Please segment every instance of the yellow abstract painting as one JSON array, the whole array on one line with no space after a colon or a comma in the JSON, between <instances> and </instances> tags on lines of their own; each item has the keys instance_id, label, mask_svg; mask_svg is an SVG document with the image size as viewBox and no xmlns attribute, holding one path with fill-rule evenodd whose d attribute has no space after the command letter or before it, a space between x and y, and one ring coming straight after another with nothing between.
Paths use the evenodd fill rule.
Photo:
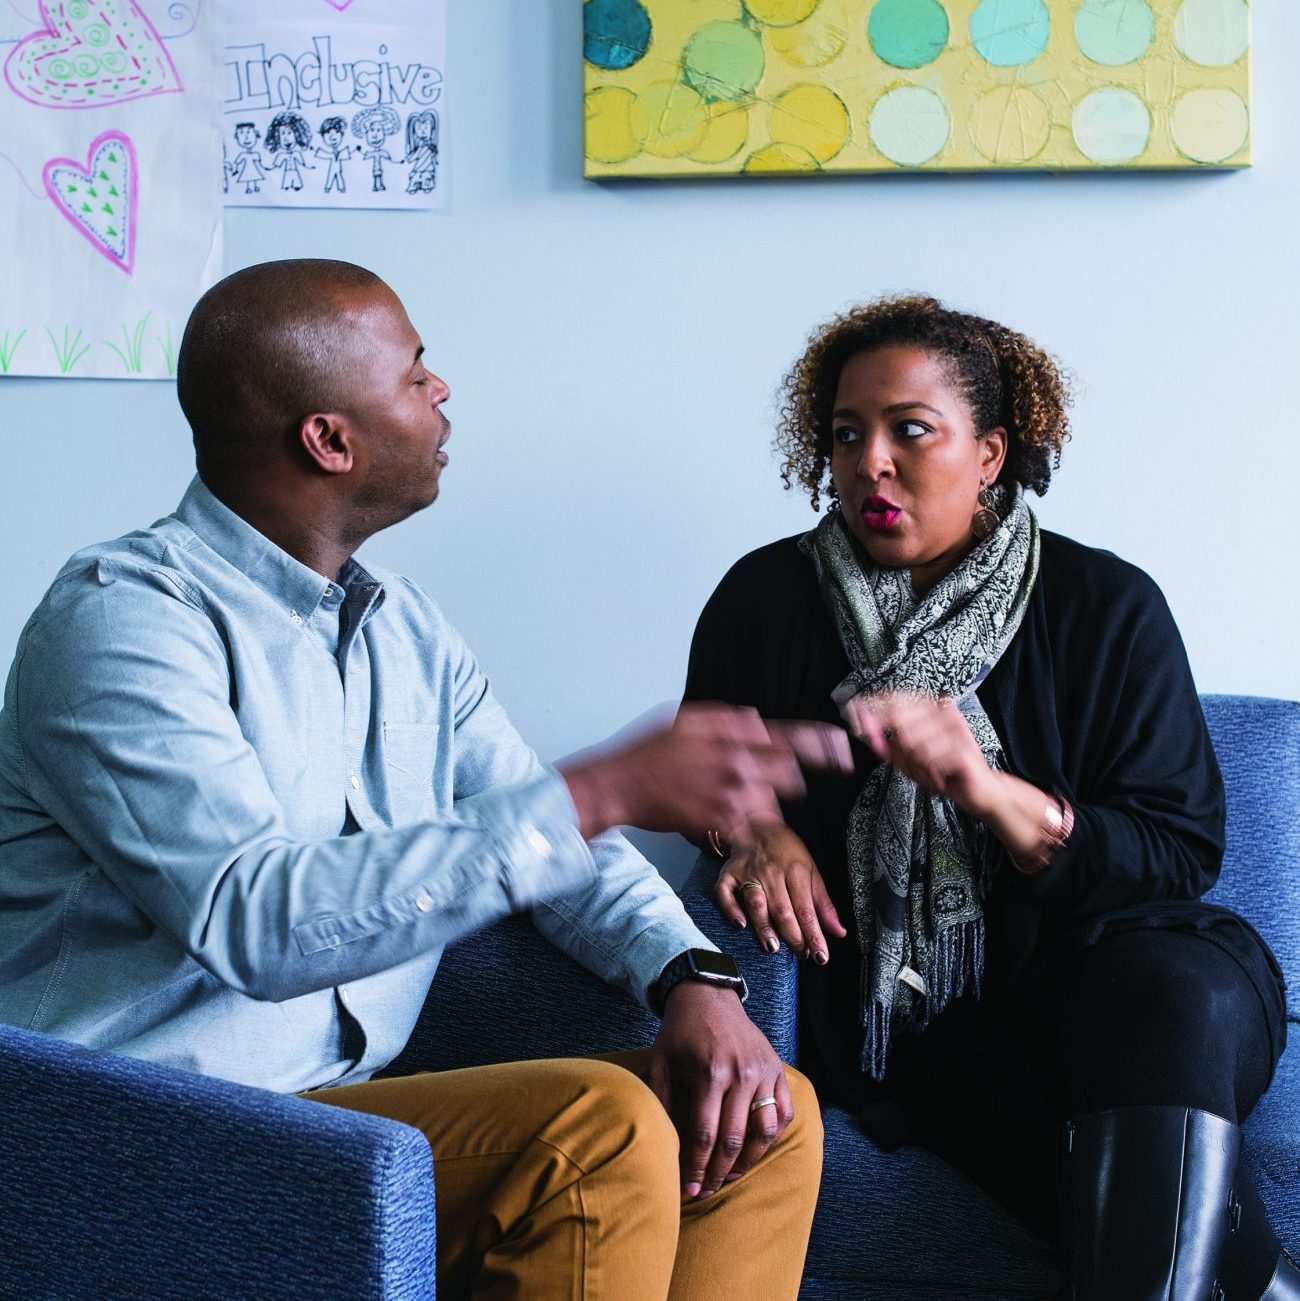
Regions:
<instances>
[{"instance_id":1,"label":"yellow abstract painting","mask_svg":"<svg viewBox=\"0 0 1300 1301\"><path fill-rule=\"evenodd\" d=\"M716 174L991 170L1176 169L1247 166L1250 161L1249 0L584 0L585 174L589 177L669 177Z\"/></svg>"}]
</instances>

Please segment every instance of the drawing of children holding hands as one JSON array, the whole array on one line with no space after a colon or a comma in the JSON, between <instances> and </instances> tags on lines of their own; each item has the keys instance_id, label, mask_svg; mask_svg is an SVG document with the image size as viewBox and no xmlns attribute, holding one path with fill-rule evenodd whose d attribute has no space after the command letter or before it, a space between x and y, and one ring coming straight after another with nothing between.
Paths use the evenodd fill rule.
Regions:
<instances>
[{"instance_id":1,"label":"drawing of children holding hands","mask_svg":"<svg viewBox=\"0 0 1300 1301\"><path fill-rule=\"evenodd\" d=\"M438 151L438 135L439 127L437 114L432 109L411 114L408 118L406 129L406 156L404 160L410 167L407 186L408 194L434 191Z\"/></svg>"},{"instance_id":2,"label":"drawing of children holding hands","mask_svg":"<svg viewBox=\"0 0 1300 1301\"><path fill-rule=\"evenodd\" d=\"M374 106L361 110L352 119L352 133L365 143L362 156L372 160L372 191L385 191L383 164L385 160L392 162L393 158L384 146L388 137L398 134L401 130L401 122L396 112L388 106Z\"/></svg>"},{"instance_id":3,"label":"drawing of children holding hands","mask_svg":"<svg viewBox=\"0 0 1300 1301\"><path fill-rule=\"evenodd\" d=\"M259 134L253 122L239 122L234 129L234 138L240 150L232 166L232 176L235 181L244 183L246 194L260 193L260 181L265 178L257 148Z\"/></svg>"},{"instance_id":4,"label":"drawing of children holding hands","mask_svg":"<svg viewBox=\"0 0 1300 1301\"><path fill-rule=\"evenodd\" d=\"M341 194L346 192L345 179L341 163L351 158L352 148L342 144L346 134L347 124L343 117L333 116L323 120L319 129L323 144L314 151L316 157L328 160L325 194L336 188Z\"/></svg>"},{"instance_id":5,"label":"drawing of children holding hands","mask_svg":"<svg viewBox=\"0 0 1300 1301\"><path fill-rule=\"evenodd\" d=\"M275 156L268 165L282 169L281 189L298 191L303 188L301 167L314 167L305 159L302 151L310 145L312 134L310 126L302 115L290 110L276 114L268 128L265 147Z\"/></svg>"}]
</instances>

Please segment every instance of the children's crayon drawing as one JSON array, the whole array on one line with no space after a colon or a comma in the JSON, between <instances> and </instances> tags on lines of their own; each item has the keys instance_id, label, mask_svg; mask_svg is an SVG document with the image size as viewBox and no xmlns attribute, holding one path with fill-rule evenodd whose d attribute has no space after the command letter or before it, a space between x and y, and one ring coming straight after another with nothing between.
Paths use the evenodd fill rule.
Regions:
<instances>
[{"instance_id":1,"label":"children's crayon drawing","mask_svg":"<svg viewBox=\"0 0 1300 1301\"><path fill-rule=\"evenodd\" d=\"M0 245L8 254L0 286L0 374L97 378L171 378L183 323L198 296L220 274L223 183L233 189L243 149L233 137L226 147L224 177L211 162L223 157L220 71L222 50L214 0L22 0L0 8ZM286 160L278 173L266 169L264 156L246 173L287 183L302 172L301 128L280 134L272 157Z\"/></svg>"},{"instance_id":2,"label":"children's crayon drawing","mask_svg":"<svg viewBox=\"0 0 1300 1301\"><path fill-rule=\"evenodd\" d=\"M183 87L165 43L146 12L133 0L40 0L39 13L43 26L29 33L12 48L4 62L4 79L15 93L37 105L58 108L92 108L163 93L183 91Z\"/></svg>"},{"instance_id":3,"label":"children's crayon drawing","mask_svg":"<svg viewBox=\"0 0 1300 1301\"><path fill-rule=\"evenodd\" d=\"M272 6L261 0L226 0L222 149L213 159L228 206L423 208L439 206L447 186L439 142L445 133L445 0L410 5L409 0L279 0Z\"/></svg>"},{"instance_id":4,"label":"children's crayon drawing","mask_svg":"<svg viewBox=\"0 0 1300 1301\"><path fill-rule=\"evenodd\" d=\"M43 168L43 181L50 198L76 230L111 263L129 275L134 269L138 167L134 146L129 137L118 131L109 130L103 133L91 143L89 155L84 167L69 158L51 159Z\"/></svg>"}]
</instances>

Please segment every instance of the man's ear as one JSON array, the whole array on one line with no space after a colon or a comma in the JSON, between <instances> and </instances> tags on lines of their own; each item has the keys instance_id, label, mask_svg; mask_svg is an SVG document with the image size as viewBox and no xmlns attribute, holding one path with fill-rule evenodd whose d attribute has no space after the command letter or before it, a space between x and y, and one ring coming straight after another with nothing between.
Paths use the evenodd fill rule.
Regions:
<instances>
[{"instance_id":1,"label":"man's ear","mask_svg":"<svg viewBox=\"0 0 1300 1301\"><path fill-rule=\"evenodd\" d=\"M304 418L299 425L299 440L309 458L319 469L328 474L343 474L352 470L354 462L354 432L344 416L337 413L324 413L316 412Z\"/></svg>"}]
</instances>

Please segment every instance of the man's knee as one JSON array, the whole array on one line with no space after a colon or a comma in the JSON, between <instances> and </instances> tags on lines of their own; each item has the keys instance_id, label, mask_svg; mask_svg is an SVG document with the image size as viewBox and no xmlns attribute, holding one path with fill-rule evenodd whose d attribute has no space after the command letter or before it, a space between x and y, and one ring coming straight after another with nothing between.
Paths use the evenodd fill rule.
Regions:
<instances>
[{"instance_id":1,"label":"man's knee","mask_svg":"<svg viewBox=\"0 0 1300 1301\"><path fill-rule=\"evenodd\" d=\"M621 1066L598 1060L576 1060L566 1063L552 1063L553 1069L572 1071L572 1102L559 1120L560 1140L575 1149L567 1154L584 1168L616 1163L623 1177L644 1187L648 1196L661 1195L676 1203L679 1188L678 1137L671 1120L658 1098L638 1076Z\"/></svg>"},{"instance_id":2,"label":"man's knee","mask_svg":"<svg viewBox=\"0 0 1300 1301\"><path fill-rule=\"evenodd\" d=\"M601 1061L587 1062L589 1085L602 1110L612 1117L616 1117L631 1141L662 1153L675 1166L678 1153L678 1139L676 1131L662 1103L645 1082L633 1072L615 1064Z\"/></svg>"},{"instance_id":3,"label":"man's knee","mask_svg":"<svg viewBox=\"0 0 1300 1301\"><path fill-rule=\"evenodd\" d=\"M782 1137L782 1145L790 1147L810 1169L814 1188L821 1168L823 1144L823 1126L819 1104L814 1088L807 1078L792 1067L787 1066L784 1070L793 1106L793 1114L790 1124Z\"/></svg>"}]
</instances>

